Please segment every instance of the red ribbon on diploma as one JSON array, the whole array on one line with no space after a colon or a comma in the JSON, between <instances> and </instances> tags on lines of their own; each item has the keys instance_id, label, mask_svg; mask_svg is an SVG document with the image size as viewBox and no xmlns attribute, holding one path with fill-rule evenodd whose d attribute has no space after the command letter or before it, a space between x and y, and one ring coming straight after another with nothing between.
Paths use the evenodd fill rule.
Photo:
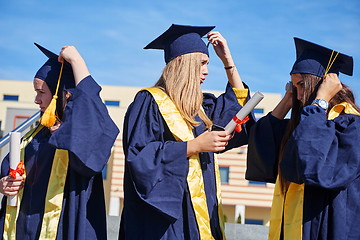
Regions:
<instances>
[{"instance_id":1,"label":"red ribbon on diploma","mask_svg":"<svg viewBox=\"0 0 360 240\"><path fill-rule=\"evenodd\" d=\"M235 128L236 133L237 132L241 132L242 130L242 126L240 125L246 123L249 119L249 117L247 116L242 120L241 120L235 115L232 120L237 124Z\"/></svg>"},{"instance_id":2,"label":"red ribbon on diploma","mask_svg":"<svg viewBox=\"0 0 360 240\"><path fill-rule=\"evenodd\" d=\"M24 174L25 170L23 161L20 161L19 164L18 164L16 169L14 169L10 168L10 170L9 175L13 178L15 179L16 177L16 173L18 173L21 177Z\"/></svg>"}]
</instances>

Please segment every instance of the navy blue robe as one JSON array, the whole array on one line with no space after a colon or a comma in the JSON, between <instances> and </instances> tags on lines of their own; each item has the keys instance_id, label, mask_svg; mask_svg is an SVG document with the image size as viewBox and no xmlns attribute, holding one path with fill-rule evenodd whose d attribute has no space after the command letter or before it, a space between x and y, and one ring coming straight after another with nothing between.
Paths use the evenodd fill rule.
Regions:
<instances>
[{"instance_id":1,"label":"navy blue robe","mask_svg":"<svg viewBox=\"0 0 360 240\"><path fill-rule=\"evenodd\" d=\"M107 239L106 213L102 177L101 172L108 160L114 142L119 131L111 119L105 106L99 96L101 88L89 75L80 82L76 88L69 90L72 94L64 113L65 118L57 131L51 134L45 126L25 148L25 158L24 162L27 175L16 228L17 239L38 239L41 229L42 218L44 213L44 203L54 155L56 148L68 150L69 156L69 164L64 192L63 205L57 233L57 239ZM0 233L3 234L6 197L4 197L0 214ZM9 161L8 156L2 161L1 177L7 176L9 172Z\"/></svg>"},{"instance_id":2,"label":"navy blue robe","mask_svg":"<svg viewBox=\"0 0 360 240\"><path fill-rule=\"evenodd\" d=\"M282 174L286 180L299 184L305 183L303 211L303 240L310 240L321 239L332 240L349 239L356 240L360 239L360 151L359 147L360 137L360 117L352 114L341 115L333 120L327 120L324 110L319 107L311 105L304 108L299 125L293 132L286 146L280 166ZM270 114L259 120L252 130L249 139L247 179L251 180L275 182L277 174L277 166L276 161L281 140L288 120L278 120Z\"/></svg>"},{"instance_id":3,"label":"navy blue robe","mask_svg":"<svg viewBox=\"0 0 360 240\"><path fill-rule=\"evenodd\" d=\"M187 157L187 142L176 142L160 113L157 104L150 93L144 90L136 95L134 102L130 105L125 116L123 138L123 145L125 156L124 193L124 208L122 214L119 239L199 239L199 233L192 206L187 181L187 177L189 165ZM200 153L200 158L212 233L215 239L222 239L218 216L218 206L216 196L214 153ZM229 84L225 93L217 98L211 94L204 94L203 108L208 116L219 126L225 126L241 108L233 91ZM230 140L227 149L247 144L247 132L255 120L251 117L243 131L236 134L234 138ZM199 135L205 131L205 125L198 116L197 121L201 122L200 126L194 128L193 132L195 137Z\"/></svg>"}]
</instances>

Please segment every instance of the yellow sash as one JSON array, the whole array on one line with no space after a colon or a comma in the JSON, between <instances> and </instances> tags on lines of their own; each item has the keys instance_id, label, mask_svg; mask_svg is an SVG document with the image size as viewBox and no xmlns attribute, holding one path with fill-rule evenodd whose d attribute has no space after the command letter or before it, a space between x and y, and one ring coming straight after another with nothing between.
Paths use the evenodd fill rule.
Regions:
<instances>
[{"instance_id":1,"label":"yellow sash","mask_svg":"<svg viewBox=\"0 0 360 240\"><path fill-rule=\"evenodd\" d=\"M215 153L214 156L214 164L215 170L216 184L217 194L218 210L218 214L219 224L221 229L222 235L222 239L225 240L226 240L225 231L225 216L223 212L222 204L221 189L221 180L219 168L218 163L217 155Z\"/></svg>"},{"instance_id":2,"label":"yellow sash","mask_svg":"<svg viewBox=\"0 0 360 240\"><path fill-rule=\"evenodd\" d=\"M189 157L189 170L187 180L197 223L199 229L200 239L205 239L207 240L214 239L211 232L210 221L204 188L204 184L200 162L199 155L197 154ZM146 90L146 91L150 92L158 105L160 112L165 120L170 130L177 141L180 142L188 141L194 139L192 130L186 123L175 105L167 95L160 89L155 87L147 88L140 91ZM215 166L218 202L219 208L219 215L221 215L220 192L220 175L217 162L215 160ZM223 217L219 216L219 220L222 224Z\"/></svg>"},{"instance_id":3,"label":"yellow sash","mask_svg":"<svg viewBox=\"0 0 360 240\"><path fill-rule=\"evenodd\" d=\"M300 184L290 183L287 191L285 195L282 193L281 186L279 178L277 179L274 191L272 206L271 210L270 219L269 240L279 240L282 229L282 220L284 220L284 230L283 234L285 240L289 239L294 240L302 240L302 228L303 210L304 188L304 184Z\"/></svg>"},{"instance_id":4,"label":"yellow sash","mask_svg":"<svg viewBox=\"0 0 360 240\"><path fill-rule=\"evenodd\" d=\"M45 207L43 219L41 228L40 239L48 240L56 238L58 226L62 209L64 190L66 179L69 161L68 156L68 150L56 149L54 158L46 196L45 201Z\"/></svg>"},{"instance_id":5,"label":"yellow sash","mask_svg":"<svg viewBox=\"0 0 360 240\"><path fill-rule=\"evenodd\" d=\"M17 206L13 206L6 205L6 211L4 225L3 239L6 240L11 240L16 239L16 222L18 214L20 208L18 206L20 206L21 201L23 193L23 188L18 192L17 197ZM21 145L20 148L20 160L24 162L24 159L25 147L31 142L33 138L42 128L42 126L33 129L26 133L22 139ZM24 179L26 179L26 170L23 175ZM24 167L25 169L25 165L24 163Z\"/></svg>"},{"instance_id":6,"label":"yellow sash","mask_svg":"<svg viewBox=\"0 0 360 240\"><path fill-rule=\"evenodd\" d=\"M40 235L40 239L55 239L56 235L62 207L64 188L67 174L68 164L68 154L67 150L56 149L53 162L46 195L45 202L45 206ZM3 237L4 240L12 240L16 239L16 223L23 193L23 189L21 189L18 194L18 202L17 206L13 207L6 205L6 212ZM21 160L24 161L25 157L25 148L32 140L37 133L41 130L43 126L40 126L30 131L23 137L21 145Z\"/></svg>"},{"instance_id":7,"label":"yellow sash","mask_svg":"<svg viewBox=\"0 0 360 240\"><path fill-rule=\"evenodd\" d=\"M277 177L274 193L270 217L269 240L279 240L282 229L282 220L284 220L283 228L283 232L284 240L290 239L293 240L302 240L303 212L304 190L304 184L300 184L290 183L287 192L283 195L280 185L280 181ZM328 119L331 120L337 117L342 113L347 114L351 114L360 115L360 113L355 110L352 105L346 102L344 102L334 106L330 111L328 115Z\"/></svg>"},{"instance_id":8,"label":"yellow sash","mask_svg":"<svg viewBox=\"0 0 360 240\"><path fill-rule=\"evenodd\" d=\"M328 115L328 119L331 120L335 118L341 114L343 113L345 114L349 114L360 115L360 113L350 104L346 102L342 102L342 103L336 105L330 110Z\"/></svg>"}]
</instances>

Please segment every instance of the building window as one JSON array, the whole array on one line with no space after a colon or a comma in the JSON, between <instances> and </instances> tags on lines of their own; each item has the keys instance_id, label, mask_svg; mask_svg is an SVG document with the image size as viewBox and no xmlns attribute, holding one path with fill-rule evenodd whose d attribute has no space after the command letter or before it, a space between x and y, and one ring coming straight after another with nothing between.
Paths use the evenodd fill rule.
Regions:
<instances>
[{"instance_id":1,"label":"building window","mask_svg":"<svg viewBox=\"0 0 360 240\"><path fill-rule=\"evenodd\" d=\"M117 101L105 100L105 104L106 106L110 106L119 107L120 105L120 101Z\"/></svg>"},{"instance_id":2,"label":"building window","mask_svg":"<svg viewBox=\"0 0 360 240\"><path fill-rule=\"evenodd\" d=\"M249 181L249 185L262 186L266 186L266 182L253 181Z\"/></svg>"},{"instance_id":3,"label":"building window","mask_svg":"<svg viewBox=\"0 0 360 240\"><path fill-rule=\"evenodd\" d=\"M14 118L13 124L12 128L14 129L19 126L23 123L30 117L32 116L27 116L15 115Z\"/></svg>"},{"instance_id":4,"label":"building window","mask_svg":"<svg viewBox=\"0 0 360 240\"><path fill-rule=\"evenodd\" d=\"M3 100L6 101L18 101L19 96L17 95L3 95Z\"/></svg>"},{"instance_id":5,"label":"building window","mask_svg":"<svg viewBox=\"0 0 360 240\"><path fill-rule=\"evenodd\" d=\"M259 225L263 225L263 220L253 219L245 219L245 224L250 224Z\"/></svg>"},{"instance_id":6,"label":"building window","mask_svg":"<svg viewBox=\"0 0 360 240\"><path fill-rule=\"evenodd\" d=\"M229 167L220 167L222 166L219 167L221 182L221 184L228 184L229 182Z\"/></svg>"},{"instance_id":7,"label":"building window","mask_svg":"<svg viewBox=\"0 0 360 240\"><path fill-rule=\"evenodd\" d=\"M264 113L264 109L262 108L255 108L254 111L255 114L263 114Z\"/></svg>"}]
</instances>

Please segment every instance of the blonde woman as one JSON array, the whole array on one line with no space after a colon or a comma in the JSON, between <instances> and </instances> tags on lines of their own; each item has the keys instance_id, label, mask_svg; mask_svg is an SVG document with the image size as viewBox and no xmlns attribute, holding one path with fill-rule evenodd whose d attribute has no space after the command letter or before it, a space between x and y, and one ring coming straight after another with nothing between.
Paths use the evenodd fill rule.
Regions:
<instances>
[{"instance_id":1,"label":"blonde woman","mask_svg":"<svg viewBox=\"0 0 360 240\"><path fill-rule=\"evenodd\" d=\"M154 87L143 89L136 96L133 103L129 107L124 120L123 145L125 156L124 197L124 209L122 215L119 239L223 239L222 218L220 199L220 184L218 168L213 152L224 151L247 143L247 130L254 120L248 121L244 130L235 134L233 138L224 131L208 131L214 124L225 126L241 108L248 96L248 91L242 82L230 53L226 40L217 32L209 32L215 27L198 27L178 25L172 25L168 30L148 45L146 49L164 49L166 63L161 76ZM223 62L228 79L227 91L217 98L211 94L202 93L200 85L205 82L208 71L209 53L205 42L201 39L205 34L218 56Z\"/></svg>"}]
</instances>

